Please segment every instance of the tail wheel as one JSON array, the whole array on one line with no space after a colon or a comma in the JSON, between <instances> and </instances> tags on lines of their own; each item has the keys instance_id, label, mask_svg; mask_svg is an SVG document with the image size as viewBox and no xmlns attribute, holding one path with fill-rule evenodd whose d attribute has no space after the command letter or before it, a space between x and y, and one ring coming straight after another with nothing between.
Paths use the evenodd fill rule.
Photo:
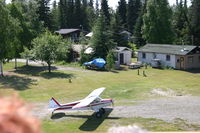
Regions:
<instances>
[{"instance_id":1,"label":"tail wheel","mask_svg":"<svg viewBox=\"0 0 200 133\"><path fill-rule=\"evenodd\" d=\"M97 112L96 115L97 118L101 118L102 117L102 113L101 112Z\"/></svg>"},{"instance_id":2,"label":"tail wheel","mask_svg":"<svg viewBox=\"0 0 200 133\"><path fill-rule=\"evenodd\" d=\"M102 114L105 114L105 109L103 108L101 108L100 111Z\"/></svg>"}]
</instances>

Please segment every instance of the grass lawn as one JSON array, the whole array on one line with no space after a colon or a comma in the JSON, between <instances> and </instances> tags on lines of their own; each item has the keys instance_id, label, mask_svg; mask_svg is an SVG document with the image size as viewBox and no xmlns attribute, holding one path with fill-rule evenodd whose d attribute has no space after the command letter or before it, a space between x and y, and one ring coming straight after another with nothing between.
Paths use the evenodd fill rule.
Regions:
<instances>
[{"instance_id":1,"label":"grass lawn","mask_svg":"<svg viewBox=\"0 0 200 133\"><path fill-rule=\"evenodd\" d=\"M62 103L69 102L83 98L89 94L93 90L100 87L107 87L101 98L113 98L115 101L115 105L125 105L132 104L127 101L136 100L142 100L146 99L159 98L159 96L151 95L151 91L156 88L160 88L164 90L171 89L181 95L187 95L200 96L199 82L200 80L200 71L193 71L189 72L176 70L164 70L148 68L149 69L140 69L140 76L137 70L131 70L127 69L119 71L108 72L92 71L54 71L50 74L45 71L43 67L37 66L25 66L21 63L19 63L19 68L16 70L13 69L15 63L8 63L4 65L4 71L9 71L8 75L3 78L0 78L0 95L9 95L16 91L26 102L46 102L53 96L58 99ZM91 112L88 112L87 117L81 118L72 117L68 119L61 120L57 119L48 119L42 120L43 131L48 133L77 132L86 132L90 131L97 132L106 132L110 126L117 125L122 125L137 124L148 130L155 131L177 131L184 130L187 124L183 121L176 123L169 123L158 119L136 118L112 118L112 117L97 119L91 116ZM145 78L142 73L144 70L147 76ZM72 78L72 83L69 83L69 78ZM196 125L189 125L192 126Z\"/></svg>"}]
</instances>

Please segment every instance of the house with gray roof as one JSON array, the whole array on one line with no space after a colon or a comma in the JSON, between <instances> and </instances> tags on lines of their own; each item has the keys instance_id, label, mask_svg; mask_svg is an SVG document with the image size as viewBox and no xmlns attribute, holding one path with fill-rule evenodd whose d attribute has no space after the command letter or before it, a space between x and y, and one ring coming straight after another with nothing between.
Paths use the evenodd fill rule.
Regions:
<instances>
[{"instance_id":1,"label":"house with gray roof","mask_svg":"<svg viewBox=\"0 0 200 133\"><path fill-rule=\"evenodd\" d=\"M80 34L81 30L79 29L61 29L57 31L54 32L61 35L65 38L70 38L72 41L77 42L79 41Z\"/></svg>"},{"instance_id":2,"label":"house with gray roof","mask_svg":"<svg viewBox=\"0 0 200 133\"><path fill-rule=\"evenodd\" d=\"M196 68L200 68L200 49L198 46L184 45L178 45L160 44L147 44L138 50L138 61L142 61L140 62L151 64L152 62L152 60L156 59L160 60L161 65L163 66L167 66L171 67L175 69L183 69L183 70Z\"/></svg>"}]
</instances>

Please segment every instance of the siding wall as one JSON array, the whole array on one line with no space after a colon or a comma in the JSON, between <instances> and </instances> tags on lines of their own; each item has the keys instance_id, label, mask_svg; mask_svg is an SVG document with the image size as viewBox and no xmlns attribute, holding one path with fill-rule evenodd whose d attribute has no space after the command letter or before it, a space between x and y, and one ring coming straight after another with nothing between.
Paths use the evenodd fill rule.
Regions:
<instances>
[{"instance_id":1,"label":"siding wall","mask_svg":"<svg viewBox=\"0 0 200 133\"><path fill-rule=\"evenodd\" d=\"M184 58L184 62L182 63L184 63L184 67L182 69L191 69L196 68L200 68L200 54L196 54L192 55L180 56L176 56L176 68L179 69L180 69L180 62L177 62L178 59L179 61L181 56L182 57ZM193 62L189 61L189 57L192 57L193 59L193 61L191 61Z\"/></svg>"},{"instance_id":2,"label":"siding wall","mask_svg":"<svg viewBox=\"0 0 200 133\"><path fill-rule=\"evenodd\" d=\"M169 66L175 68L176 68L176 60L175 55L170 55L170 61L166 61L166 55L168 54L151 53L144 53L146 54L146 58L144 58L146 59L142 58L142 52L138 52L138 61L140 61L144 63L149 63L150 64L152 60L153 58L154 60L154 54L156 55L156 59L160 59L161 60L161 64L164 66Z\"/></svg>"},{"instance_id":3,"label":"siding wall","mask_svg":"<svg viewBox=\"0 0 200 133\"><path fill-rule=\"evenodd\" d=\"M118 60L120 63L120 53L123 53L124 55L124 64L129 65L131 63L131 59L132 51L124 50L126 51L118 52Z\"/></svg>"}]
</instances>

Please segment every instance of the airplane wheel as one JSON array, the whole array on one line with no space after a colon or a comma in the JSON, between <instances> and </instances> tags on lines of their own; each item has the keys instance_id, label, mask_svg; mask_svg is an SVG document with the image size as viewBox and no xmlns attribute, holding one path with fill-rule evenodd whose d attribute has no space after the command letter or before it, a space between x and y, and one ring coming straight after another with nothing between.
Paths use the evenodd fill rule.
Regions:
<instances>
[{"instance_id":1,"label":"airplane wheel","mask_svg":"<svg viewBox=\"0 0 200 133\"><path fill-rule=\"evenodd\" d=\"M104 114L105 114L105 109L103 108L101 108L100 111L101 112Z\"/></svg>"},{"instance_id":2,"label":"airplane wheel","mask_svg":"<svg viewBox=\"0 0 200 133\"><path fill-rule=\"evenodd\" d=\"M101 118L102 117L102 113L101 112L97 112L96 115L97 118Z\"/></svg>"}]
</instances>

